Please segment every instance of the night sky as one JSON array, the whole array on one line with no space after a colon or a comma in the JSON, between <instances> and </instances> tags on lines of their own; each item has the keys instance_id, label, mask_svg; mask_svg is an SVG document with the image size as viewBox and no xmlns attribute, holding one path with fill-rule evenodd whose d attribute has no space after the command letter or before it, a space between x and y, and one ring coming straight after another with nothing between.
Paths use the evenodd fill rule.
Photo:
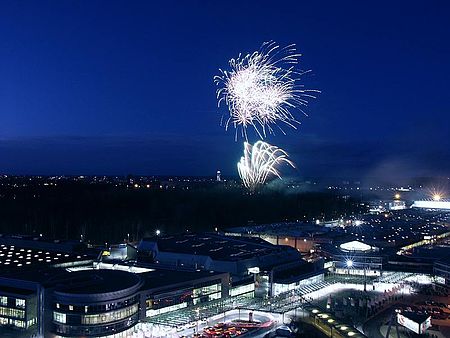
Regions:
<instances>
[{"instance_id":1,"label":"night sky","mask_svg":"<svg viewBox=\"0 0 450 338\"><path fill-rule=\"evenodd\" d=\"M321 94L307 109L309 114L298 130L288 130L288 136L278 134L268 140L289 151L298 168L286 174L302 177L388 177L393 178L432 175L448 175L450 164L449 82L450 78L450 5L444 1L367 2L363 1L158 1L0 1L0 172L11 174L84 174L213 175L218 168L227 175L236 175L235 164L241 155L242 143L234 141L234 131L225 132L220 122L224 109L217 109L213 77L232 57L258 49L263 41L274 40L283 45L295 43L302 54L300 68L313 70L302 79L306 87L321 90Z\"/></svg>"}]
</instances>

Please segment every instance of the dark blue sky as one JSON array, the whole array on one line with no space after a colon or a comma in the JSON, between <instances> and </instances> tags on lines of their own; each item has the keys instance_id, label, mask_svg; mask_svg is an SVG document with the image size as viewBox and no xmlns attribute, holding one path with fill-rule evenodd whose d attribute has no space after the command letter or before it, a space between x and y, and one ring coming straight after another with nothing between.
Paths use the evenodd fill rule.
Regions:
<instances>
[{"instance_id":1,"label":"dark blue sky","mask_svg":"<svg viewBox=\"0 0 450 338\"><path fill-rule=\"evenodd\" d=\"M213 76L240 52L253 52L265 41L274 40L281 44L295 43L302 54L301 67L313 71L303 79L307 87L320 89L323 94L308 107L309 116L297 131L289 130L287 136L278 135L269 140L290 152L299 169L292 173L304 176L384 176L447 175L450 168L449 82L450 78L450 6L444 1L367 2L363 1L122 1L4 1L0 2L0 173L47 174L154 174L211 175L219 168L226 174L235 174L235 163L240 157L242 144L234 142L234 132L226 132L219 126L221 115L216 106Z\"/></svg>"}]
</instances>

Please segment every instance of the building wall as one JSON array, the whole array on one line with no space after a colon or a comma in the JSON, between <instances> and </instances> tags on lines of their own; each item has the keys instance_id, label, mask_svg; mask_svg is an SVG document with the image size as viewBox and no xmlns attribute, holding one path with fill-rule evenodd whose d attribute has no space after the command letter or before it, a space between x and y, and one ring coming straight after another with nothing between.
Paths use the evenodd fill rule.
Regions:
<instances>
[{"instance_id":1,"label":"building wall","mask_svg":"<svg viewBox=\"0 0 450 338\"><path fill-rule=\"evenodd\" d=\"M440 284L450 286L450 263L439 262L435 262L434 267L434 269L435 281Z\"/></svg>"},{"instance_id":2,"label":"building wall","mask_svg":"<svg viewBox=\"0 0 450 338\"><path fill-rule=\"evenodd\" d=\"M30 332L37 329L38 318L37 297L34 283L22 283L20 280L0 278L0 326L5 326L14 328L20 330L28 330L32 329Z\"/></svg>"},{"instance_id":3,"label":"building wall","mask_svg":"<svg viewBox=\"0 0 450 338\"><path fill-rule=\"evenodd\" d=\"M104 300L100 302L94 297L91 302L86 300L81 304L76 302L76 297L74 294L74 302L69 302L65 299L60 300L57 294L55 296L48 311L52 313L52 331L56 334L63 336L94 336L111 334L125 330L133 326L138 322L139 316L139 295L137 292L126 297L116 299L112 298Z\"/></svg>"},{"instance_id":4,"label":"building wall","mask_svg":"<svg viewBox=\"0 0 450 338\"><path fill-rule=\"evenodd\" d=\"M309 238L302 237L274 235L243 235L249 237L258 237L274 245L285 245L290 246L294 248L303 253L308 253L315 247L315 242Z\"/></svg>"},{"instance_id":5,"label":"building wall","mask_svg":"<svg viewBox=\"0 0 450 338\"><path fill-rule=\"evenodd\" d=\"M171 291L167 290L156 292L151 290L142 293L141 297L145 299L145 316L149 317L178 310L183 308L213 301L228 296L229 293L228 288L228 275L224 274L196 282L191 287L175 288Z\"/></svg>"}]
</instances>

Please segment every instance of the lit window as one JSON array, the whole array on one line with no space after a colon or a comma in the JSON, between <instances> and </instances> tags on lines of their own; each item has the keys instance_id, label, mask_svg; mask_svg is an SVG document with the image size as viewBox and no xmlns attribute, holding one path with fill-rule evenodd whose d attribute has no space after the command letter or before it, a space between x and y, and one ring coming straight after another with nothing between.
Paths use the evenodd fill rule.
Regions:
<instances>
[{"instance_id":1,"label":"lit window","mask_svg":"<svg viewBox=\"0 0 450 338\"><path fill-rule=\"evenodd\" d=\"M66 314L55 312L53 312L53 320L56 322L62 323L66 323Z\"/></svg>"},{"instance_id":2,"label":"lit window","mask_svg":"<svg viewBox=\"0 0 450 338\"><path fill-rule=\"evenodd\" d=\"M73 311L73 305L69 305L69 310L72 311Z\"/></svg>"},{"instance_id":3,"label":"lit window","mask_svg":"<svg viewBox=\"0 0 450 338\"><path fill-rule=\"evenodd\" d=\"M25 299L16 299L16 307L25 308Z\"/></svg>"}]
</instances>

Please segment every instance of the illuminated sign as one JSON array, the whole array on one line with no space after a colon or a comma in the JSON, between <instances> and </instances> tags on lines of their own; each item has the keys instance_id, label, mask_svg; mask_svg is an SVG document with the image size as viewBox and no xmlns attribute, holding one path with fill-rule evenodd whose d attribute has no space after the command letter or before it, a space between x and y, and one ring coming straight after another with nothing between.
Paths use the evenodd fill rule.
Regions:
<instances>
[{"instance_id":1,"label":"illuminated sign","mask_svg":"<svg viewBox=\"0 0 450 338\"><path fill-rule=\"evenodd\" d=\"M397 320L399 324L418 334L422 334L423 333L430 327L431 327L431 316L428 316L425 320L420 323L417 322L409 318L401 313L397 313Z\"/></svg>"}]
</instances>

